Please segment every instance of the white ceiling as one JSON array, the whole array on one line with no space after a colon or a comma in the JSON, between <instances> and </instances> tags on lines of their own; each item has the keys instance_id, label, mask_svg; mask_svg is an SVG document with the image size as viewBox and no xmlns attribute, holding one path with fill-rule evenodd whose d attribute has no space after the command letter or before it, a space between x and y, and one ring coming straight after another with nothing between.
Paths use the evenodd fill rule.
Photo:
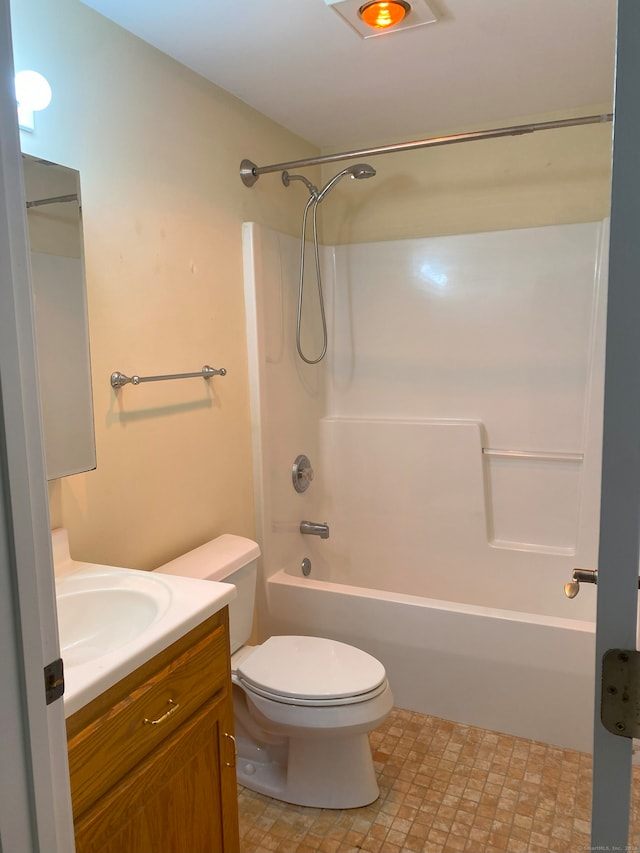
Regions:
<instances>
[{"instance_id":1,"label":"white ceiling","mask_svg":"<svg viewBox=\"0 0 640 853\"><path fill-rule=\"evenodd\" d=\"M483 129L520 117L609 103L612 97L616 0L428 0L438 19L437 23L364 40L323 0L114 0L83 0L86 4L325 151L420 138L456 128Z\"/></svg>"}]
</instances>

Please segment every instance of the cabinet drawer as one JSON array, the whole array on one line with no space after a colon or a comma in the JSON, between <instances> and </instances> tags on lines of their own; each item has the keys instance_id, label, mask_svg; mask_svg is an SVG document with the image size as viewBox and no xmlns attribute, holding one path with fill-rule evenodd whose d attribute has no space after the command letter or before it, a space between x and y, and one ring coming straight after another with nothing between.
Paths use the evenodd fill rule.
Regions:
<instances>
[{"instance_id":1,"label":"cabinet drawer","mask_svg":"<svg viewBox=\"0 0 640 853\"><path fill-rule=\"evenodd\" d=\"M125 774L187 719L208 699L217 693L229 689L229 661L225 611L223 620L213 618L203 625L214 625L204 636L196 629L132 674L70 718L67 725L69 761L74 818L78 817Z\"/></svg>"}]
</instances>

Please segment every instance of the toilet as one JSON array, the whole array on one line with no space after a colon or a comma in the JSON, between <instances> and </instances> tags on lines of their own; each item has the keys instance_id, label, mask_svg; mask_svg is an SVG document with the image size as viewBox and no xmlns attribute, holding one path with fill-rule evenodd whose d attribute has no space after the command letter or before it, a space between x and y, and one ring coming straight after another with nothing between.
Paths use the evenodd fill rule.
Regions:
<instances>
[{"instance_id":1,"label":"toilet","mask_svg":"<svg viewBox=\"0 0 640 853\"><path fill-rule=\"evenodd\" d=\"M254 541L235 535L225 534L158 568L158 572L235 584L238 596L229 605L231 660L238 782L250 789L287 802L305 806L338 809L363 807L379 797L368 734L385 720L394 702L383 665L371 655L350 645L325 638L301 636L274 636L257 646L245 645L252 634L259 547Z\"/></svg>"}]
</instances>

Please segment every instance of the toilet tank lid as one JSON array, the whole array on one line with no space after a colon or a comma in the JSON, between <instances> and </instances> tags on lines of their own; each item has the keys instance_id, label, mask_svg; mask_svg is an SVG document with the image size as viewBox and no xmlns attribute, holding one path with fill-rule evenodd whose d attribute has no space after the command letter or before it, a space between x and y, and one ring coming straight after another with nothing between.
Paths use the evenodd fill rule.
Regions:
<instances>
[{"instance_id":1,"label":"toilet tank lid","mask_svg":"<svg viewBox=\"0 0 640 853\"><path fill-rule=\"evenodd\" d=\"M158 572L174 575L178 575L196 578L223 581L227 576L256 559L260 556L260 549L257 543L250 539L232 534L224 534L192 550L157 568Z\"/></svg>"}]
</instances>

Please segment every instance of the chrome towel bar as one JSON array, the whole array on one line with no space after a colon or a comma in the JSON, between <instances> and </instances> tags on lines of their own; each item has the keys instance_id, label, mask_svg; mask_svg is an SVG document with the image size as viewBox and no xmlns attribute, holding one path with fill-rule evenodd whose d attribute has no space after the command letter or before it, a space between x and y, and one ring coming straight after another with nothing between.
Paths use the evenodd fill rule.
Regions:
<instances>
[{"instance_id":1,"label":"chrome towel bar","mask_svg":"<svg viewBox=\"0 0 640 853\"><path fill-rule=\"evenodd\" d=\"M216 369L206 365L198 372L194 372L179 374L150 376L146 377L142 377L135 375L129 377L118 371L112 373L110 379L111 386L115 388L119 388L129 383L136 385L145 382L162 381L167 380L199 377L207 379L216 375L225 376L227 372L225 368Z\"/></svg>"}]
</instances>

